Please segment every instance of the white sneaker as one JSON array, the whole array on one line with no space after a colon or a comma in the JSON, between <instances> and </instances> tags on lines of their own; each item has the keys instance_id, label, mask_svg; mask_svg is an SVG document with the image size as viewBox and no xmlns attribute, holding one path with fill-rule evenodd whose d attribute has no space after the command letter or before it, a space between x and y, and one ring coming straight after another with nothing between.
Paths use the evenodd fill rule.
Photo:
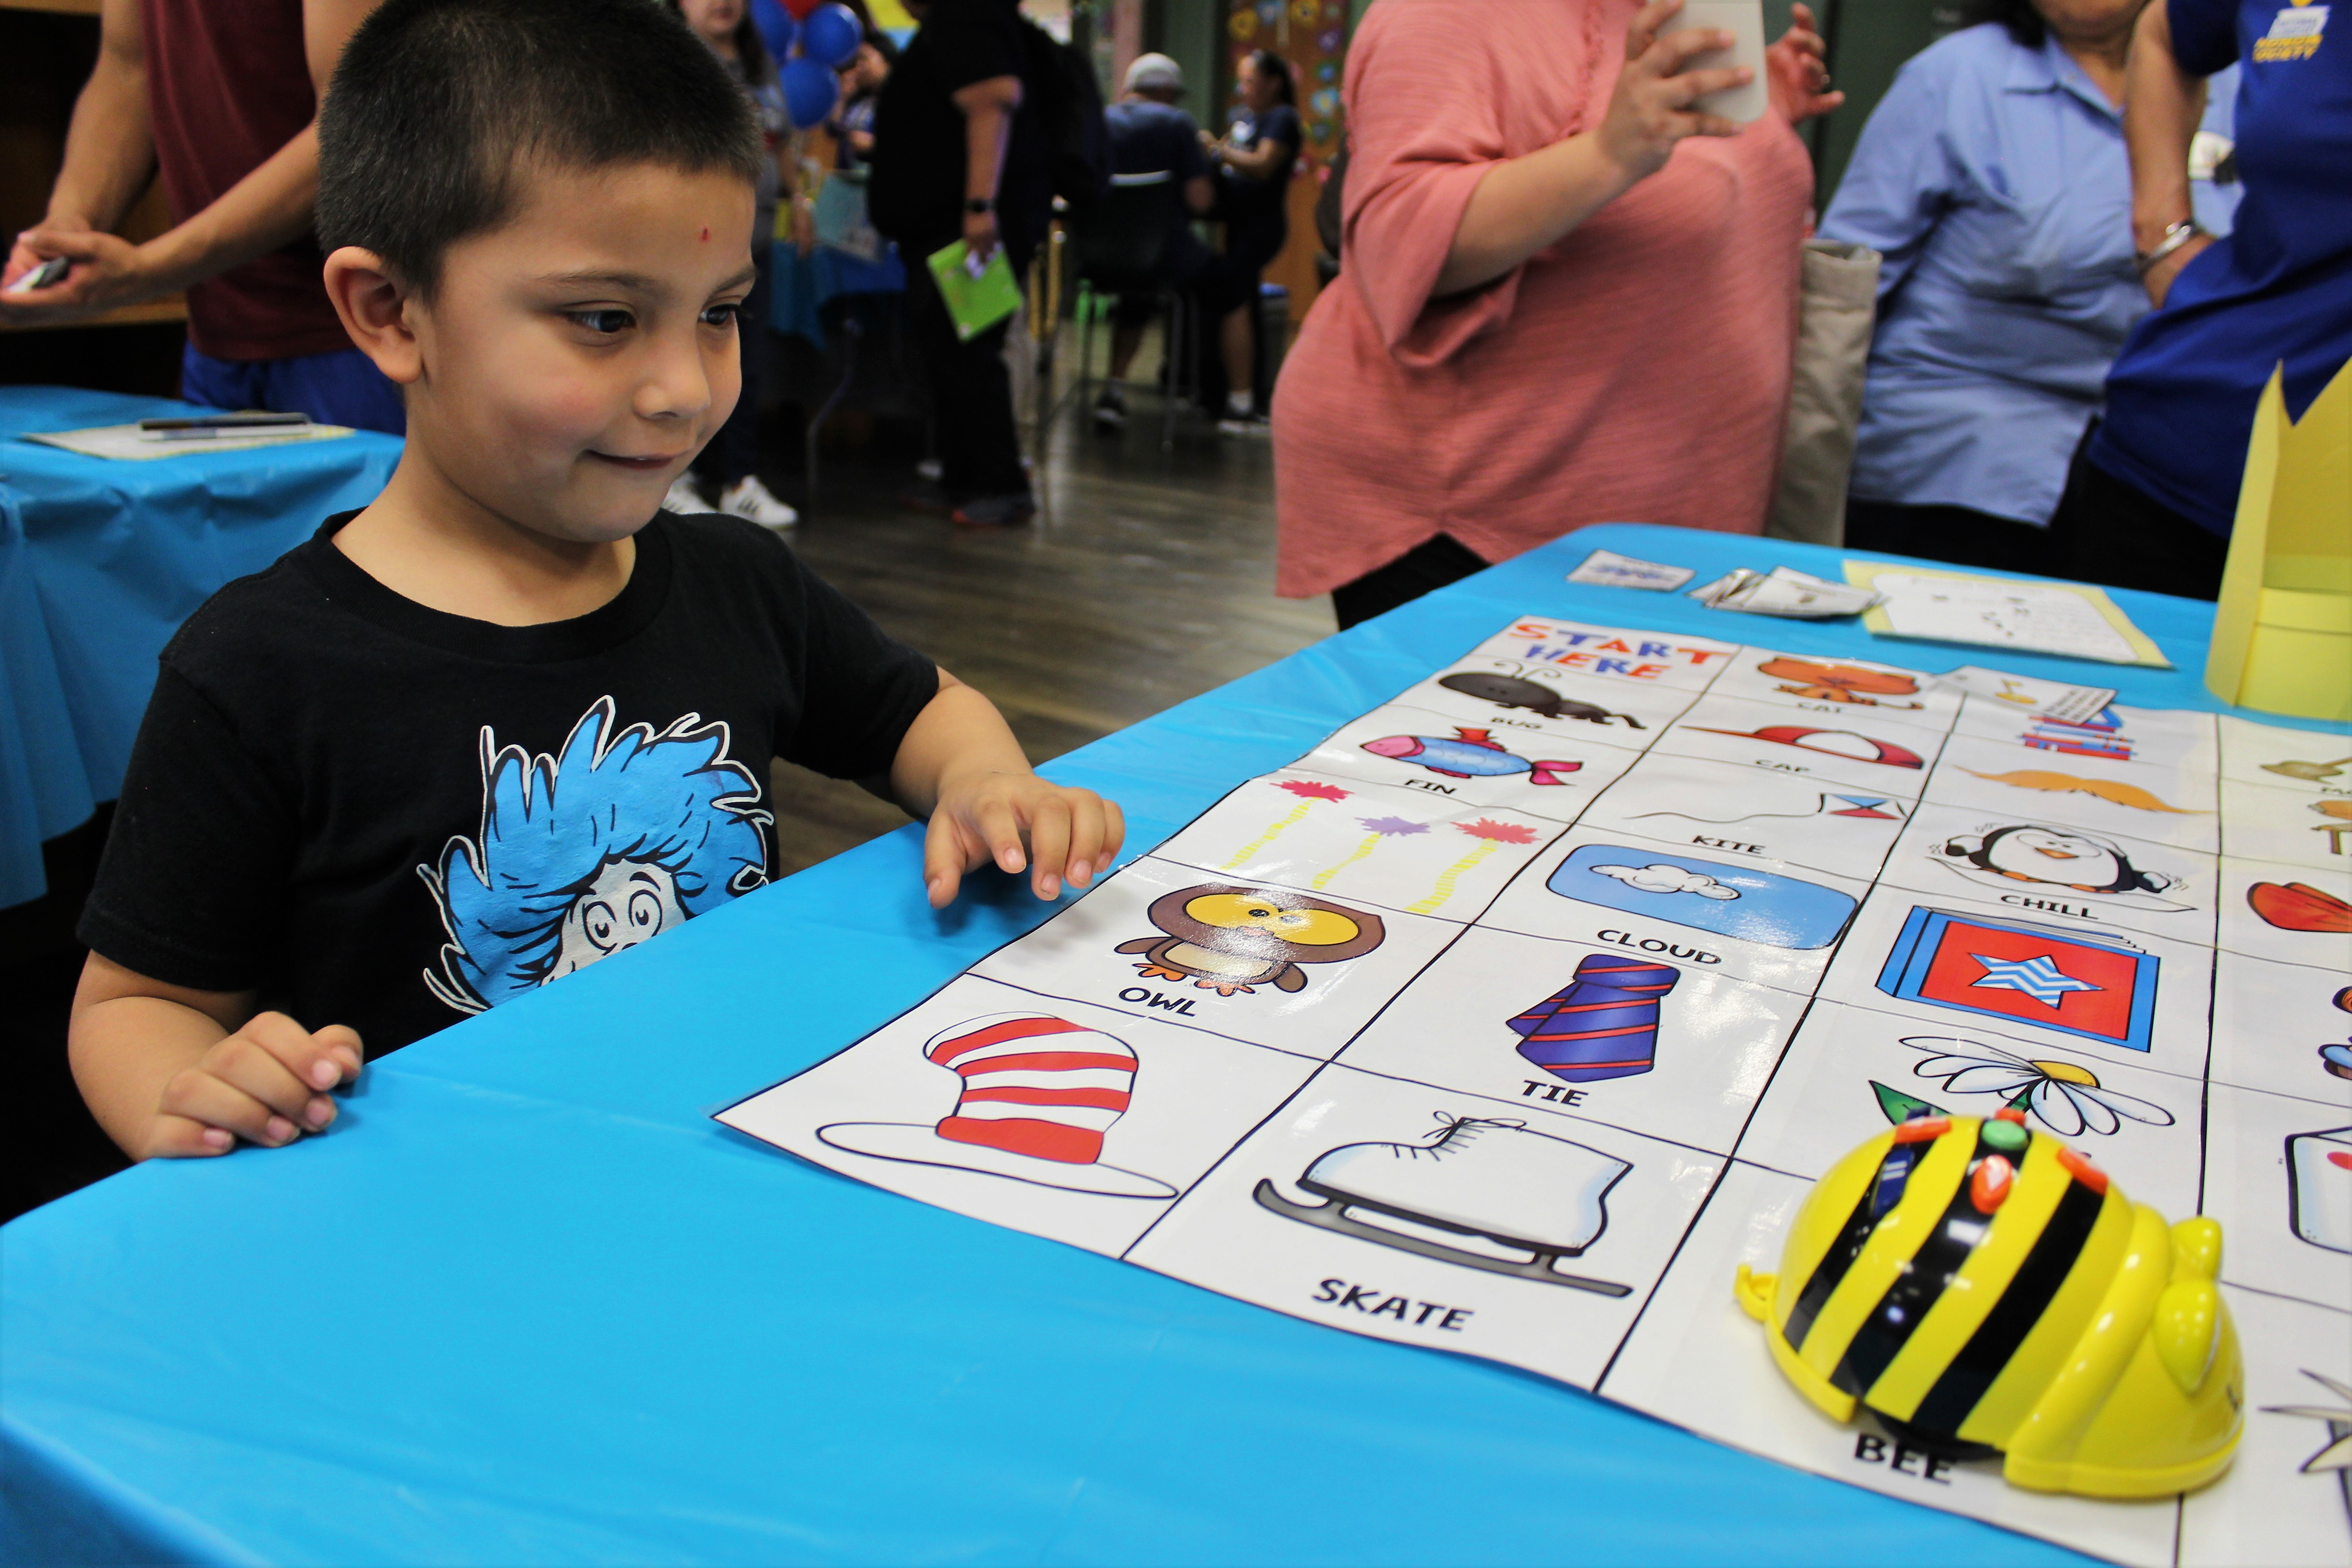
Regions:
<instances>
[{"instance_id":1,"label":"white sneaker","mask_svg":"<svg viewBox=\"0 0 2352 1568\"><path fill-rule=\"evenodd\" d=\"M718 510L723 513L742 518L771 529L781 530L794 527L798 521L798 511L773 495L756 476L748 476L725 490L719 498Z\"/></svg>"},{"instance_id":2,"label":"white sneaker","mask_svg":"<svg viewBox=\"0 0 2352 1568\"><path fill-rule=\"evenodd\" d=\"M661 504L661 510L682 515L693 515L706 513L710 510L709 505L698 489L690 474L683 474L670 485Z\"/></svg>"}]
</instances>

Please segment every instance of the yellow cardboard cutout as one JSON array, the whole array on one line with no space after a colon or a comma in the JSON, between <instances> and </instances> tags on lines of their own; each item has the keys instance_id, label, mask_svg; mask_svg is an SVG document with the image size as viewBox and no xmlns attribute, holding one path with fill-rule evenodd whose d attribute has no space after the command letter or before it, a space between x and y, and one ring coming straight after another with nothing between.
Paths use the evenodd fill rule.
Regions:
<instances>
[{"instance_id":1,"label":"yellow cardboard cutout","mask_svg":"<svg viewBox=\"0 0 2352 1568\"><path fill-rule=\"evenodd\" d=\"M2352 721L2352 364L2337 373L2297 423L2286 416L2282 368L2274 374L2258 405L2205 675L2207 689L2225 701L2266 711L2322 720Z\"/></svg>"}]
</instances>

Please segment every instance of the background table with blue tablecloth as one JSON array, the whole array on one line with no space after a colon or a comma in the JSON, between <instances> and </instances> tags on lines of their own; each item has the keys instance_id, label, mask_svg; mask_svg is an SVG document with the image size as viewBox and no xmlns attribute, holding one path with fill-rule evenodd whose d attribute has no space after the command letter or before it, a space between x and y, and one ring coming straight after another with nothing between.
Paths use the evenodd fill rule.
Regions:
<instances>
[{"instance_id":1,"label":"background table with blue tablecloth","mask_svg":"<svg viewBox=\"0 0 2352 1568\"><path fill-rule=\"evenodd\" d=\"M227 581L262 569L314 531L328 514L364 505L381 490L402 450L398 439L368 431L331 440L222 452L202 450L136 463L91 458L22 439L26 432L73 430L205 411L181 402L55 387L0 387L0 908L39 897L45 889L39 845L85 822L98 804L115 798L154 678L156 656L186 616Z\"/></svg>"},{"instance_id":2,"label":"background table with blue tablecloth","mask_svg":"<svg viewBox=\"0 0 2352 1568\"><path fill-rule=\"evenodd\" d=\"M852 1183L717 1127L709 1114L854 1041L1049 911L993 876L944 913L926 908L912 827L719 908L684 928L376 1062L331 1134L286 1150L138 1168L19 1219L0 1234L1 1548L13 1561L644 1562L2080 1562L2034 1541L1778 1467L1548 1382L1488 1363L1346 1335ZM1932 667L1972 661L1970 651L1876 644L1853 624L1773 622L1703 609L1683 596L1565 584L1562 574L1596 545L1717 574L1781 563L1834 577L1837 552L1763 541L1612 524L1538 550L1063 758L1045 771L1121 799L1139 852L1246 778L1279 765L1521 614L1537 613ZM2197 680L2211 606L2123 592L2116 597L2180 668L2170 672L2002 655L2003 668L2118 688L2128 704L2213 710Z\"/></svg>"}]
</instances>

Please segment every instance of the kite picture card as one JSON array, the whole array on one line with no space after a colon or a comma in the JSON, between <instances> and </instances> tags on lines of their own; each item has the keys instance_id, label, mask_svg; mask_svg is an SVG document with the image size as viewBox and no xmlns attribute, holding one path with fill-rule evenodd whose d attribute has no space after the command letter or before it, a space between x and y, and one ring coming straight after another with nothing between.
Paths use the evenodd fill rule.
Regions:
<instances>
[{"instance_id":1,"label":"kite picture card","mask_svg":"<svg viewBox=\"0 0 2352 1568\"><path fill-rule=\"evenodd\" d=\"M2328 735L2111 704L2024 715L1975 689L1958 699L1923 672L1529 616L1258 779L870 1037L721 1113L728 1125L837 1172L933 1205L1108 1254L1333 1328L1491 1359L1569 1382L1785 1463L2133 1563L2198 1568L2352 1547L2340 1479L2301 1467L2352 1431L2347 1369L2314 1354L2289 1367L2256 1336L2352 1337L2352 867L2333 866L2324 806L2352 795ZM1815 1175L1885 1129L1987 1110L2062 1142L2169 1221L2206 1213L2225 1229L2221 1283L2248 1351L2247 1436L2232 1469L2186 1501L2116 1502L2022 1490L1989 1462L1929 1452L1867 1413L1836 1423L1800 1395L1733 1295L1740 1265L1769 1271ZM1467 729L1530 767L1428 769L1412 752ZM2121 791L1977 775L2053 773ZM2280 1551L2252 1523L2277 1510Z\"/></svg>"}]
</instances>

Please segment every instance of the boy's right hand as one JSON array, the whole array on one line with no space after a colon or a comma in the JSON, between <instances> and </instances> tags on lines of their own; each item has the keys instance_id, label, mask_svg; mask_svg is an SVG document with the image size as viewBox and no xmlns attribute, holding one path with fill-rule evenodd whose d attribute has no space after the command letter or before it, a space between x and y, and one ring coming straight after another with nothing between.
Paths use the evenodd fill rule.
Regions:
<instances>
[{"instance_id":1,"label":"boy's right hand","mask_svg":"<svg viewBox=\"0 0 2352 1568\"><path fill-rule=\"evenodd\" d=\"M212 1156L230 1152L238 1138L269 1148L289 1143L304 1132L321 1132L335 1120L337 1109L328 1091L359 1078L363 1064L359 1036L346 1026L331 1026L311 1033L282 1013L264 1012L208 1048L196 1063L177 1072L167 1081L142 1158Z\"/></svg>"}]
</instances>

